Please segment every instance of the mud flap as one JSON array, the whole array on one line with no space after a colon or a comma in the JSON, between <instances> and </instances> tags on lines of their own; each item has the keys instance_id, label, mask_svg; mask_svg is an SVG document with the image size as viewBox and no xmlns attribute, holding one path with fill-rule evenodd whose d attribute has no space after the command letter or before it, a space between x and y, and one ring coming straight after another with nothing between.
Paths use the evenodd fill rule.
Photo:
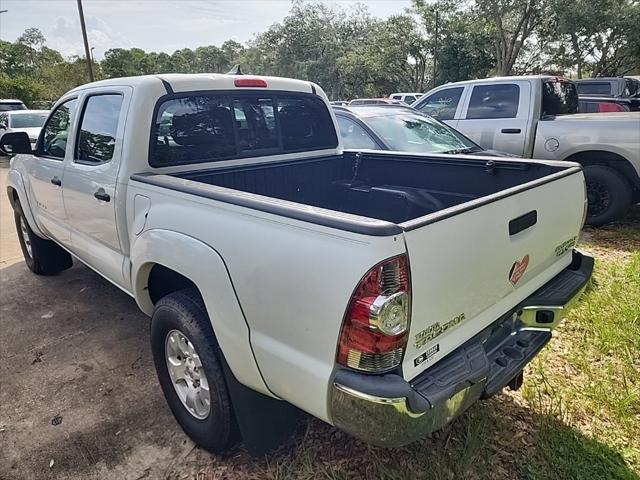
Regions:
<instances>
[{"instance_id":1,"label":"mud flap","mask_svg":"<svg viewBox=\"0 0 640 480\"><path fill-rule=\"evenodd\" d=\"M231 371L224 357L222 357L223 369L236 420L247 451L253 456L262 456L289 440L293 435L299 422L305 415L302 411L285 401L266 396L242 385L235 377Z\"/></svg>"}]
</instances>

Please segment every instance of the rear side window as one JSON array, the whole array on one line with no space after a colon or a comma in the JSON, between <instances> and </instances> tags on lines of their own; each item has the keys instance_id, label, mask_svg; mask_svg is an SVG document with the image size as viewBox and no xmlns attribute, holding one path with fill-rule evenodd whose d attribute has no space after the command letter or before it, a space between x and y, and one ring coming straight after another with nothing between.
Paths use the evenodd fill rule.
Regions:
<instances>
[{"instance_id":1,"label":"rear side window","mask_svg":"<svg viewBox=\"0 0 640 480\"><path fill-rule=\"evenodd\" d=\"M333 122L325 103L318 96L289 94L275 95L256 94L226 94L196 95L165 100L158 107L152 132L149 164L155 167L216 161L254 156L271 155L307 150L316 150L337 147L337 138Z\"/></svg>"},{"instance_id":2,"label":"rear side window","mask_svg":"<svg viewBox=\"0 0 640 480\"><path fill-rule=\"evenodd\" d=\"M377 144L363 128L352 120L338 114L337 119L338 125L344 148L351 149L378 149Z\"/></svg>"},{"instance_id":3,"label":"rear side window","mask_svg":"<svg viewBox=\"0 0 640 480\"><path fill-rule=\"evenodd\" d=\"M612 95L610 82L582 82L577 84L577 90L579 95Z\"/></svg>"},{"instance_id":4,"label":"rear side window","mask_svg":"<svg viewBox=\"0 0 640 480\"><path fill-rule=\"evenodd\" d=\"M449 120L453 119L462 95L464 88L462 87L455 87L446 89L436 92L420 102L420 104L414 107L419 110L440 120Z\"/></svg>"},{"instance_id":5,"label":"rear side window","mask_svg":"<svg viewBox=\"0 0 640 480\"><path fill-rule=\"evenodd\" d=\"M77 145L76 161L81 163L98 164L108 162L112 159L115 147L118 124L123 98L120 94L91 95L86 101L80 122Z\"/></svg>"},{"instance_id":6,"label":"rear side window","mask_svg":"<svg viewBox=\"0 0 640 480\"><path fill-rule=\"evenodd\" d=\"M634 79L625 79L625 85L624 87L623 96L633 97L638 95L640 92L640 82Z\"/></svg>"},{"instance_id":7,"label":"rear side window","mask_svg":"<svg viewBox=\"0 0 640 480\"><path fill-rule=\"evenodd\" d=\"M542 117L548 117L569 114L578 113L579 101L575 83L564 81L545 81L542 85ZM585 111L581 105L580 111ZM589 112L588 108L586 111Z\"/></svg>"},{"instance_id":8,"label":"rear side window","mask_svg":"<svg viewBox=\"0 0 640 480\"><path fill-rule=\"evenodd\" d=\"M466 119L472 119L514 118L517 116L519 99L519 86L515 84L497 84L495 85L484 85L474 86L468 108Z\"/></svg>"},{"instance_id":9,"label":"rear side window","mask_svg":"<svg viewBox=\"0 0 640 480\"><path fill-rule=\"evenodd\" d=\"M414 102L415 102L416 98L415 96L406 96L404 100L406 102L404 103L410 104Z\"/></svg>"}]
</instances>

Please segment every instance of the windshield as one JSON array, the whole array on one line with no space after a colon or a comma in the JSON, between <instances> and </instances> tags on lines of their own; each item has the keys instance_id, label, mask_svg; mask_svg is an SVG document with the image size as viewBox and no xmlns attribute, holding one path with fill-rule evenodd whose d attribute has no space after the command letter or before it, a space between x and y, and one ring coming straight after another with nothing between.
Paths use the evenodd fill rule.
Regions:
<instances>
[{"instance_id":1,"label":"windshield","mask_svg":"<svg viewBox=\"0 0 640 480\"><path fill-rule=\"evenodd\" d=\"M23 128L42 127L48 115L47 113L36 113L28 114L24 113L26 114L12 115L10 117L11 128Z\"/></svg>"},{"instance_id":2,"label":"windshield","mask_svg":"<svg viewBox=\"0 0 640 480\"><path fill-rule=\"evenodd\" d=\"M434 153L441 153L463 151L479 151L483 149L453 129L425 115L409 111L391 115L363 118L370 128L388 144L391 149L400 151Z\"/></svg>"}]
</instances>

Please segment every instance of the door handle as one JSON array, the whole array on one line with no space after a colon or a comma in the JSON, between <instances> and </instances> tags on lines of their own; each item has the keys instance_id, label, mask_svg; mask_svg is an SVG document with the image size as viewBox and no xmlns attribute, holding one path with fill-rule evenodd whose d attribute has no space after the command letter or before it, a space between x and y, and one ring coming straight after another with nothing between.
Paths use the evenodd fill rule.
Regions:
<instances>
[{"instance_id":1,"label":"door handle","mask_svg":"<svg viewBox=\"0 0 640 480\"><path fill-rule=\"evenodd\" d=\"M62 181L56 176L54 176L50 181L53 185L57 186L61 186L62 185Z\"/></svg>"},{"instance_id":2,"label":"door handle","mask_svg":"<svg viewBox=\"0 0 640 480\"><path fill-rule=\"evenodd\" d=\"M94 193L94 197L99 200L107 202L111 201L110 200L110 195L105 192L104 189L100 188L97 192Z\"/></svg>"},{"instance_id":3,"label":"door handle","mask_svg":"<svg viewBox=\"0 0 640 480\"><path fill-rule=\"evenodd\" d=\"M519 134L521 133L521 129L519 128L505 128L501 130L501 133L508 134Z\"/></svg>"},{"instance_id":4,"label":"door handle","mask_svg":"<svg viewBox=\"0 0 640 480\"><path fill-rule=\"evenodd\" d=\"M537 210L533 210L509 221L508 228L510 237L533 226L537 223Z\"/></svg>"}]
</instances>

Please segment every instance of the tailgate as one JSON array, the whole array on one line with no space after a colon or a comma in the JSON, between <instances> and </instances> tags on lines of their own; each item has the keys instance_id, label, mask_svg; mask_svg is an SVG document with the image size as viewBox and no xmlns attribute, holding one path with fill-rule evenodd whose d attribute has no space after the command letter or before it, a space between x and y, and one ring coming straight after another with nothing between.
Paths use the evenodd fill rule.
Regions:
<instances>
[{"instance_id":1,"label":"tailgate","mask_svg":"<svg viewBox=\"0 0 640 480\"><path fill-rule=\"evenodd\" d=\"M583 174L577 172L528 188L526 184L495 195L496 199L485 204L491 197L478 200L479 206L465 211L467 203L454 208L463 210L449 217L447 209L439 213L444 219L413 228L408 223L404 234L410 263L412 292L412 311L409 341L403 363L404 379L411 379L472 337L510 310L570 264L572 247L577 239L584 211L585 192Z\"/></svg>"}]
</instances>

